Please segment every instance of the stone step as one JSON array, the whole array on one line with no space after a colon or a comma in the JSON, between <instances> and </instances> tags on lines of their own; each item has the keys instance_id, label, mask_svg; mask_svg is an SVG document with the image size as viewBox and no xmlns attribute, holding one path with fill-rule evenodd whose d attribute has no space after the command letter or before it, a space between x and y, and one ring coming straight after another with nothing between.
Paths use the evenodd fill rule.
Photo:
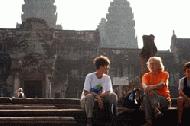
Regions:
<instances>
[{"instance_id":1,"label":"stone step","mask_svg":"<svg viewBox=\"0 0 190 126\"><path fill-rule=\"evenodd\" d=\"M56 104L54 105L59 104L69 104L76 105L80 105L80 99L76 98L14 98L4 97L0 97L0 104Z\"/></svg>"},{"instance_id":2,"label":"stone step","mask_svg":"<svg viewBox=\"0 0 190 126\"><path fill-rule=\"evenodd\" d=\"M67 117L84 116L85 114L85 112L81 109L0 109L0 117L19 117L30 116L35 117L40 116L38 117L43 116L63 116Z\"/></svg>"},{"instance_id":3,"label":"stone step","mask_svg":"<svg viewBox=\"0 0 190 126\"><path fill-rule=\"evenodd\" d=\"M80 105L66 104L0 104L0 109L73 109L71 108L75 109L73 108L79 109L81 108Z\"/></svg>"},{"instance_id":4,"label":"stone step","mask_svg":"<svg viewBox=\"0 0 190 126\"><path fill-rule=\"evenodd\" d=\"M12 104L4 105L6 104L1 104L0 107L0 109L54 109L57 107L53 105L49 105L45 104L47 105L42 104L38 104L40 105L36 104L35 105L33 104L24 105L20 104Z\"/></svg>"},{"instance_id":5,"label":"stone step","mask_svg":"<svg viewBox=\"0 0 190 126\"><path fill-rule=\"evenodd\" d=\"M0 117L0 125L5 126L77 126L77 122L78 123L73 117L62 117L54 116L50 117L50 116L48 117Z\"/></svg>"}]
</instances>

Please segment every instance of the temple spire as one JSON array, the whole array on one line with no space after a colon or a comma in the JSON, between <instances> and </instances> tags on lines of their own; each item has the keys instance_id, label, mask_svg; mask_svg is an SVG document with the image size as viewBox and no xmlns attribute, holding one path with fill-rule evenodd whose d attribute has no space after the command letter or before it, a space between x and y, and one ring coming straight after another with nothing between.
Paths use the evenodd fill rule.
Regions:
<instances>
[{"instance_id":1,"label":"temple spire","mask_svg":"<svg viewBox=\"0 0 190 126\"><path fill-rule=\"evenodd\" d=\"M171 38L171 44L170 48L171 52L175 52L176 40L177 37L174 30L173 29L173 34Z\"/></svg>"},{"instance_id":2,"label":"temple spire","mask_svg":"<svg viewBox=\"0 0 190 126\"><path fill-rule=\"evenodd\" d=\"M127 0L112 0L114 1L110 3L110 8L109 6L108 12L106 16L106 22L102 23L102 20L99 26L100 36L101 40L105 40L100 42L102 47L119 48L138 48L138 46L137 39L135 35L135 31L134 26L135 28L135 23L133 13L129 3Z\"/></svg>"},{"instance_id":3,"label":"temple spire","mask_svg":"<svg viewBox=\"0 0 190 126\"><path fill-rule=\"evenodd\" d=\"M56 6L54 5L55 1L56 0L24 0L25 4L22 7L23 14L22 15L22 22L24 22L27 20L25 19L32 18L37 18L44 19L47 23L50 28L57 28L56 24L57 18Z\"/></svg>"}]
</instances>

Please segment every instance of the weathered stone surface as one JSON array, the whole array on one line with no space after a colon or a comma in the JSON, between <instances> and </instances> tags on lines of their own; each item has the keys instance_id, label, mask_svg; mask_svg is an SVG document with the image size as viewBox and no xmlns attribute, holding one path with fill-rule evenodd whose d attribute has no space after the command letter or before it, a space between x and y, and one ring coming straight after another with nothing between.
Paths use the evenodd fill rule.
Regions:
<instances>
[{"instance_id":1,"label":"weathered stone surface","mask_svg":"<svg viewBox=\"0 0 190 126\"><path fill-rule=\"evenodd\" d=\"M114 0L114 1L110 3L110 8L109 6L108 12L106 16L106 19L102 19L100 23L98 29L99 27L101 41L100 46L106 48L130 48L134 49L138 48L137 40L135 34L135 28L134 30L135 24L134 17L132 12L132 8L130 6L128 1L126 0Z\"/></svg>"},{"instance_id":2,"label":"weathered stone surface","mask_svg":"<svg viewBox=\"0 0 190 126\"><path fill-rule=\"evenodd\" d=\"M22 22L24 22L29 18L37 18L44 19L47 23L47 25L51 28L58 28L58 26L56 26L57 17L56 6L54 5L55 1L56 0L26 0L23 2L25 2L22 7L23 14L22 15Z\"/></svg>"},{"instance_id":3,"label":"weathered stone surface","mask_svg":"<svg viewBox=\"0 0 190 126\"><path fill-rule=\"evenodd\" d=\"M58 98L61 97L75 97L80 98L86 74L95 70L95 69L92 63L93 58L99 55L105 55L111 58L111 68L109 73L113 81L115 77L120 78L125 77L129 79L127 84L140 86L140 75L141 71L140 66L140 56L141 49L136 47L137 43L134 36L133 19L132 13L128 3L124 0L115 0L110 5L110 13L106 16L110 18L110 22L116 20L117 23L110 23L113 27L122 28L119 26L125 25L122 21L118 23L117 18L111 19L111 17L116 17L121 18L116 13L122 11L122 9L114 10L115 8L122 7L123 11L129 10L127 15L123 12L120 13L125 15L123 17L131 23L129 32L132 32L133 39L127 37L135 46L130 46L135 48L128 48L128 46L124 46L116 42L116 46L102 46L102 34L100 29L89 31L88 30L84 31L64 30L52 29L44 19L32 18L26 19L17 29L0 29L0 42L3 46L3 49L11 56L12 64L9 77L8 77L6 86L9 96L14 96L16 91L19 87L23 87L26 97L39 97L37 98L46 97ZM179 77L183 75L182 67L183 63L188 60L189 39L176 38L175 34L172 38L172 43L171 52L168 50L158 50L155 56L161 56L163 60L166 69L169 71L170 75L169 85L173 96L177 96L177 85ZM123 86L118 86L116 81L117 86L113 85L118 94L122 95ZM104 19L102 21L102 25L109 22ZM111 12L113 8L114 12ZM126 30L128 27L126 24ZM127 31L124 30L122 33ZM99 27L104 29L103 27Z\"/></svg>"}]
</instances>

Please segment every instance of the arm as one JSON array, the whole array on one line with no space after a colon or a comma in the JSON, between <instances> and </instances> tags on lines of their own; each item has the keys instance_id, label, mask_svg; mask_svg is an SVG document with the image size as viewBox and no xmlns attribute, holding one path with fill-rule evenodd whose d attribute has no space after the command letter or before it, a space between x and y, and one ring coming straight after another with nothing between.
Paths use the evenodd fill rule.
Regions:
<instances>
[{"instance_id":1,"label":"arm","mask_svg":"<svg viewBox=\"0 0 190 126\"><path fill-rule=\"evenodd\" d=\"M97 101L98 101L100 109L101 108L103 108L103 98L108 95L111 94L109 93L113 91L111 80L109 76L106 78L106 80L103 86L103 92L102 92L97 95L96 96Z\"/></svg>"},{"instance_id":2,"label":"arm","mask_svg":"<svg viewBox=\"0 0 190 126\"><path fill-rule=\"evenodd\" d=\"M145 92L153 90L157 90L164 87L168 85L168 81L169 75L167 72L166 72L162 73L162 74L160 78L160 82L156 84L151 84L153 85L147 84L149 83L151 78L149 78L151 77L147 75L149 74L145 74L142 79L142 87L145 91Z\"/></svg>"},{"instance_id":3,"label":"arm","mask_svg":"<svg viewBox=\"0 0 190 126\"><path fill-rule=\"evenodd\" d=\"M110 92L111 91L108 91L104 92L98 95L101 97L103 97L109 94Z\"/></svg>"},{"instance_id":4,"label":"arm","mask_svg":"<svg viewBox=\"0 0 190 126\"><path fill-rule=\"evenodd\" d=\"M89 94L93 94L93 92L90 92L84 89L84 94L85 96Z\"/></svg>"},{"instance_id":5,"label":"arm","mask_svg":"<svg viewBox=\"0 0 190 126\"><path fill-rule=\"evenodd\" d=\"M187 97L183 91L184 85L184 79L180 79L179 82L178 89L179 97L183 97L188 98L188 95Z\"/></svg>"},{"instance_id":6,"label":"arm","mask_svg":"<svg viewBox=\"0 0 190 126\"><path fill-rule=\"evenodd\" d=\"M160 82L160 83L153 85L148 85L144 83L143 85L143 89L148 91L152 90L156 90L161 88L165 86L166 84L164 82Z\"/></svg>"},{"instance_id":7,"label":"arm","mask_svg":"<svg viewBox=\"0 0 190 126\"><path fill-rule=\"evenodd\" d=\"M85 96L89 94L92 94L98 103L98 107L99 105L100 109L103 109L103 102L101 97L103 97L101 95L103 94L97 94L93 92L90 92L86 90L84 90L84 94Z\"/></svg>"},{"instance_id":8,"label":"arm","mask_svg":"<svg viewBox=\"0 0 190 126\"><path fill-rule=\"evenodd\" d=\"M155 85L154 88L154 89L158 89L162 88L166 86L167 88L168 85L169 73L165 71L166 72L162 73L162 75L160 79L160 82Z\"/></svg>"},{"instance_id":9,"label":"arm","mask_svg":"<svg viewBox=\"0 0 190 126\"><path fill-rule=\"evenodd\" d=\"M107 76L105 84L104 83L103 88L104 92L100 93L100 96L103 97L110 94L110 92L113 92L112 82L111 81L110 76Z\"/></svg>"},{"instance_id":10,"label":"arm","mask_svg":"<svg viewBox=\"0 0 190 126\"><path fill-rule=\"evenodd\" d=\"M85 96L89 94L93 94L94 93L90 91L91 86L91 82L92 80L90 76L92 75L88 74L85 79L84 84L84 90L83 88L84 96Z\"/></svg>"},{"instance_id":11,"label":"arm","mask_svg":"<svg viewBox=\"0 0 190 126\"><path fill-rule=\"evenodd\" d=\"M184 94L183 90L179 89L178 93L179 91L179 98L180 96L183 97L188 97Z\"/></svg>"}]
</instances>

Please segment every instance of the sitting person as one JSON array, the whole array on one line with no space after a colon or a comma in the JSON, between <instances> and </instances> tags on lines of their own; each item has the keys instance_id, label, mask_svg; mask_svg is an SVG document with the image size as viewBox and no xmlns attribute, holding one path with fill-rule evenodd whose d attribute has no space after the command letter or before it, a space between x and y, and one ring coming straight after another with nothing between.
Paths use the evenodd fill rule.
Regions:
<instances>
[{"instance_id":1,"label":"sitting person","mask_svg":"<svg viewBox=\"0 0 190 126\"><path fill-rule=\"evenodd\" d=\"M25 95L22 88L19 88L17 91L16 97L19 98L25 98Z\"/></svg>"},{"instance_id":2,"label":"sitting person","mask_svg":"<svg viewBox=\"0 0 190 126\"><path fill-rule=\"evenodd\" d=\"M108 109L109 111L108 115L109 114L111 114L115 115L116 113L117 96L113 91L112 83L109 75L107 75L108 73L110 62L110 61L107 57L103 56L99 56L94 59L94 63L96 67L96 72L91 73L87 74L84 84L84 87L83 92L81 96L81 107L84 108L85 111L87 116L87 124L88 126L92 125L93 112L95 103L95 100L98 104L99 109L102 110ZM105 106L106 103L109 106ZM104 108L107 107L109 108Z\"/></svg>"},{"instance_id":3,"label":"sitting person","mask_svg":"<svg viewBox=\"0 0 190 126\"><path fill-rule=\"evenodd\" d=\"M129 92L125 98L124 96L123 103L123 107L131 108L135 109L139 109L141 105L142 100L140 88L135 88Z\"/></svg>"},{"instance_id":4,"label":"sitting person","mask_svg":"<svg viewBox=\"0 0 190 126\"><path fill-rule=\"evenodd\" d=\"M164 71L164 67L160 57L150 57L148 60L147 65L149 72L144 74L142 77L142 86L144 90L143 102L145 114L145 118L146 122L144 126L152 126L152 121L153 119L158 117L162 114L161 111L161 110L165 108L166 109L169 107L171 100L169 91L168 86L168 81L169 75L167 71Z\"/></svg>"},{"instance_id":5,"label":"sitting person","mask_svg":"<svg viewBox=\"0 0 190 126\"><path fill-rule=\"evenodd\" d=\"M184 64L184 75L186 75L179 80L179 84L178 88L179 96L177 100L178 114L178 125L181 126L182 124L181 125L182 121L182 117L184 108L189 107L190 107L190 62L188 62Z\"/></svg>"}]
</instances>

